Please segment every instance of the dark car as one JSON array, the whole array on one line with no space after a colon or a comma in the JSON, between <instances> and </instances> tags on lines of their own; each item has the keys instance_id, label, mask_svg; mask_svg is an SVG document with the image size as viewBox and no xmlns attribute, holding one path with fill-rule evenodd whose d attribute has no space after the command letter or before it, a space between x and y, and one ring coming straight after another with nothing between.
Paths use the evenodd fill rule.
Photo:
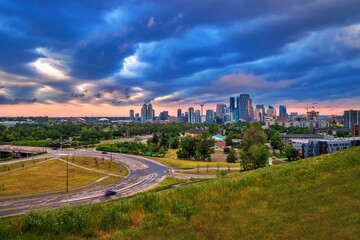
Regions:
<instances>
[{"instance_id":1,"label":"dark car","mask_svg":"<svg viewBox=\"0 0 360 240\"><path fill-rule=\"evenodd\" d=\"M102 151L102 154L107 154L107 152L106 151Z\"/></svg>"},{"instance_id":2,"label":"dark car","mask_svg":"<svg viewBox=\"0 0 360 240\"><path fill-rule=\"evenodd\" d=\"M116 194L116 192L112 190L106 190L105 192L105 196L111 196Z\"/></svg>"}]
</instances>

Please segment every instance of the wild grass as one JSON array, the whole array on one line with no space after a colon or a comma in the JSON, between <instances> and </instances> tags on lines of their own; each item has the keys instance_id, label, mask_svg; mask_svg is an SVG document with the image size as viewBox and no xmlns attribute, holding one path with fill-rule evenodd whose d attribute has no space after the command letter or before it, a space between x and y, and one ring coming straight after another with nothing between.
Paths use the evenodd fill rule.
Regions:
<instances>
[{"instance_id":1,"label":"wild grass","mask_svg":"<svg viewBox=\"0 0 360 240\"><path fill-rule=\"evenodd\" d=\"M156 192L165 190L170 188L174 186L174 185L183 184L187 182L185 179L169 177L167 178L166 178L161 182L153 188L148 191L151 192Z\"/></svg>"},{"instance_id":2,"label":"wild grass","mask_svg":"<svg viewBox=\"0 0 360 240\"><path fill-rule=\"evenodd\" d=\"M328 155L241 173L235 173L224 177L186 185L178 189L154 193L150 192L133 197L109 202L50 210L34 211L22 216L0 219L0 239L131 239L360 239L360 146Z\"/></svg>"},{"instance_id":3,"label":"wild grass","mask_svg":"<svg viewBox=\"0 0 360 240\"><path fill-rule=\"evenodd\" d=\"M67 160L71 163L91 169L106 173L111 173L124 176L128 175L128 170L123 164L103 158L87 157L73 156L70 156L66 157L61 157L61 159L66 160Z\"/></svg>"},{"instance_id":4,"label":"wild grass","mask_svg":"<svg viewBox=\"0 0 360 240\"><path fill-rule=\"evenodd\" d=\"M195 169L193 170L188 170L180 171L176 171L176 173L186 174L190 174L205 175L215 175L219 174L220 171L228 173L237 173L240 171L238 170L230 170L230 171L222 169L218 171L219 170L212 169L206 170L202 169L198 171Z\"/></svg>"},{"instance_id":5,"label":"wild grass","mask_svg":"<svg viewBox=\"0 0 360 240\"><path fill-rule=\"evenodd\" d=\"M0 173L8 172L17 169L23 169L26 167L31 167L40 162L42 162L48 160L48 158L39 158L41 159L36 159L24 161L13 163L6 164L0 165Z\"/></svg>"},{"instance_id":6,"label":"wild grass","mask_svg":"<svg viewBox=\"0 0 360 240\"><path fill-rule=\"evenodd\" d=\"M56 160L50 160L48 161L31 167L0 175L0 196L9 196L16 195L37 193L61 190L66 190L66 163ZM92 182L104 176L103 174L91 172L71 165L69 165L69 189L82 186Z\"/></svg>"},{"instance_id":7,"label":"wild grass","mask_svg":"<svg viewBox=\"0 0 360 240\"><path fill-rule=\"evenodd\" d=\"M95 145L106 144L116 143L118 142L131 141L134 139L132 138L118 138L118 139L102 140L99 141L101 142Z\"/></svg>"},{"instance_id":8,"label":"wild grass","mask_svg":"<svg viewBox=\"0 0 360 240\"><path fill-rule=\"evenodd\" d=\"M171 167L176 168L183 168L187 169L192 168L198 168L196 167L202 168L206 168L207 166L212 167L218 167L216 166L223 167L228 167L228 165L232 166L233 167L240 167L239 163L230 163L230 164L226 162L209 162L201 161L189 160L177 159L176 150L172 149L170 149L170 163ZM169 157L167 153L163 158L155 157L151 158L161 163L166 166L170 165L169 164Z\"/></svg>"}]
</instances>

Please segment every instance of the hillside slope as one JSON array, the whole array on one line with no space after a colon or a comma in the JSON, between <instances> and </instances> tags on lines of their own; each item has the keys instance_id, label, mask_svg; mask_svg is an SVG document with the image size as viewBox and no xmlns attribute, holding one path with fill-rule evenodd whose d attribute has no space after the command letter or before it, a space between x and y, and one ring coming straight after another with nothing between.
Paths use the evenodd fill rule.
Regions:
<instances>
[{"instance_id":1,"label":"hillside slope","mask_svg":"<svg viewBox=\"0 0 360 240\"><path fill-rule=\"evenodd\" d=\"M105 203L87 205L50 211L36 211L23 216L0 219L0 239L28 238L41 239L80 239L84 238L105 239L359 239L360 235L360 146L340 152L249 172L235 174L186 186L179 189L156 193L145 193L129 199L122 199Z\"/></svg>"}]
</instances>

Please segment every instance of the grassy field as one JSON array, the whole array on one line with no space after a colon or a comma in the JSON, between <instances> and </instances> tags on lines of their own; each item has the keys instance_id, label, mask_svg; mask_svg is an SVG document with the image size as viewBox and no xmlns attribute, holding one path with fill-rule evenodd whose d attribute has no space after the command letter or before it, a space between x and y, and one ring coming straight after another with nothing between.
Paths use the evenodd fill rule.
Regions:
<instances>
[{"instance_id":1,"label":"grassy field","mask_svg":"<svg viewBox=\"0 0 360 240\"><path fill-rule=\"evenodd\" d=\"M111 173L115 174L120 175L120 164L114 161L109 160L101 158L85 157L74 156L69 156L68 158L69 162L73 163L77 165L92 169L106 173ZM122 165L121 166L121 175L124 176L128 175L128 169ZM67 157L62 157L63 160L67 160Z\"/></svg>"},{"instance_id":2,"label":"grassy field","mask_svg":"<svg viewBox=\"0 0 360 240\"><path fill-rule=\"evenodd\" d=\"M223 167L228 167L228 165L232 167L239 167L239 163L231 163L231 164L224 162L211 162L197 161L187 160L177 159L176 150L172 149L170 149L170 161L171 167L176 168L197 168L198 166L201 168L206 168L207 166L212 167L218 167L216 166ZM169 160L168 153L164 158L159 158L153 157L151 158L161 163L166 166L168 166Z\"/></svg>"},{"instance_id":3,"label":"grassy field","mask_svg":"<svg viewBox=\"0 0 360 240\"><path fill-rule=\"evenodd\" d=\"M47 160L47 158L39 158L41 159L36 159L28 161L25 161L8 164L0 165L0 173L11 171L16 169L20 169L33 166L37 163L42 162Z\"/></svg>"},{"instance_id":4,"label":"grassy field","mask_svg":"<svg viewBox=\"0 0 360 240\"><path fill-rule=\"evenodd\" d=\"M207 175L215 175L219 173L219 171L212 169L207 170L203 170L203 169L198 171L196 170L192 170L180 171L176 171L176 173L186 174L190 174ZM227 173L232 173L239 172L239 170L230 170L230 172L227 170L221 169L223 170L219 170L222 171L223 171Z\"/></svg>"},{"instance_id":5,"label":"grassy field","mask_svg":"<svg viewBox=\"0 0 360 240\"><path fill-rule=\"evenodd\" d=\"M186 181L185 179L169 177L167 178L166 178L156 186L148 191L151 192L156 192L165 190L170 188L175 185L179 184L183 184L187 182Z\"/></svg>"},{"instance_id":6,"label":"grassy field","mask_svg":"<svg viewBox=\"0 0 360 240\"><path fill-rule=\"evenodd\" d=\"M119 139L103 140L99 141L101 142L95 145L97 145L106 143L107 144L121 142L127 141L131 141L134 139L132 138L119 138Z\"/></svg>"},{"instance_id":7,"label":"grassy field","mask_svg":"<svg viewBox=\"0 0 360 240\"><path fill-rule=\"evenodd\" d=\"M51 160L22 170L11 172L7 174L0 175L0 196L7 196L25 194L37 193L60 190L66 189L66 163L56 160ZM96 173L85 170L69 165L69 189L82 186L92 182L106 175L100 173ZM110 181L118 180L120 179L113 177Z\"/></svg>"},{"instance_id":8,"label":"grassy field","mask_svg":"<svg viewBox=\"0 0 360 240\"><path fill-rule=\"evenodd\" d=\"M181 186L181 187L186 185L204 181L206 181L209 179L196 178L189 180L184 179L180 178L168 177L161 182L153 188L150 189L146 192L151 192L149 193L155 192L159 192L161 191L170 189L176 185Z\"/></svg>"},{"instance_id":9,"label":"grassy field","mask_svg":"<svg viewBox=\"0 0 360 240\"><path fill-rule=\"evenodd\" d=\"M360 239L360 146L332 154L274 166L253 171L231 174L227 176L187 185L177 189L154 193L139 194L134 197L109 202L62 208L55 210L44 210L31 212L26 215L0 219L0 239L166 239L331 239Z\"/></svg>"}]
</instances>

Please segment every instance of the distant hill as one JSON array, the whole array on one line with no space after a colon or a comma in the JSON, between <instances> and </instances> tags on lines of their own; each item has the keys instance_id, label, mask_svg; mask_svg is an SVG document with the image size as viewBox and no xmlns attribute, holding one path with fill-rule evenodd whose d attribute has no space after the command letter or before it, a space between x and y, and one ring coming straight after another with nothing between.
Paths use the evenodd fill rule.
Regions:
<instances>
[{"instance_id":1,"label":"distant hill","mask_svg":"<svg viewBox=\"0 0 360 240\"><path fill-rule=\"evenodd\" d=\"M360 146L331 154L248 172L238 173L215 179L187 185L177 189L156 193L144 193L131 198L96 204L62 208L58 210L38 211L25 215L0 220L0 239L75 239L89 238L100 239L290 239L360 239Z\"/></svg>"}]
</instances>

